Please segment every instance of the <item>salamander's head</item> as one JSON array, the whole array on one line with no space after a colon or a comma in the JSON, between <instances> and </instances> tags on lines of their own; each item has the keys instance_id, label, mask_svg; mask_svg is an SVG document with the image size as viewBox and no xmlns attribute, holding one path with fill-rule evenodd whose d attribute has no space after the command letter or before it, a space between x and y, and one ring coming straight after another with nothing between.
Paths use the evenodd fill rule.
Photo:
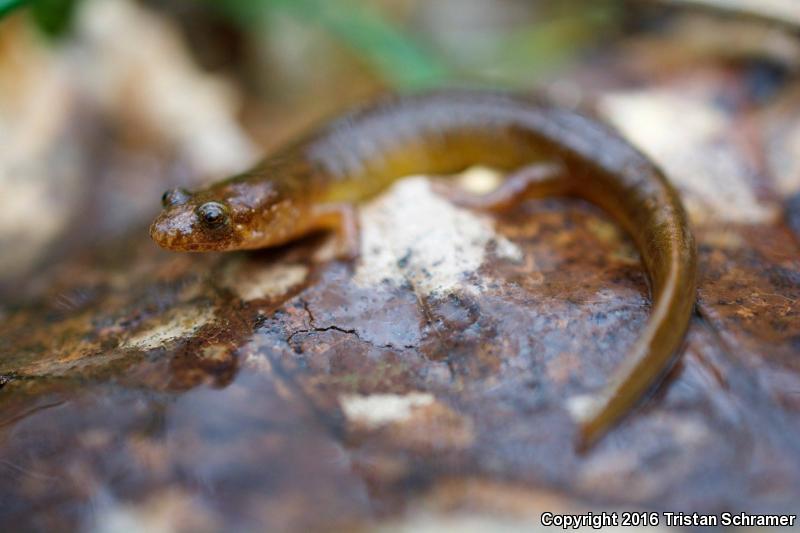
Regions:
<instances>
[{"instance_id":1,"label":"salamander's head","mask_svg":"<svg viewBox=\"0 0 800 533\"><path fill-rule=\"evenodd\" d=\"M154 241L164 248L176 251L225 251L269 246L274 238L275 228L284 227L285 210L279 194L270 183L254 184L231 182L194 193L181 189L172 189L165 192L162 197L163 210L151 225L150 234Z\"/></svg>"}]
</instances>

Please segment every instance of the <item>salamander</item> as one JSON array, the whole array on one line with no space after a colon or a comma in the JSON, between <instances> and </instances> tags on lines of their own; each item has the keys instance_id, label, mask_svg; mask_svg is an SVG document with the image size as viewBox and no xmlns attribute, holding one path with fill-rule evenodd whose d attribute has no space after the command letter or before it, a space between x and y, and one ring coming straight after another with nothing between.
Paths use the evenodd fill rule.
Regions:
<instances>
[{"instance_id":1,"label":"salamander","mask_svg":"<svg viewBox=\"0 0 800 533\"><path fill-rule=\"evenodd\" d=\"M660 381L677 356L693 311L696 279L696 247L679 195L659 169L613 129L578 112L551 106L523 96L484 91L463 90L434 92L385 98L325 124L263 160L251 170L192 193L182 189L167 190L162 199L164 209L151 226L150 235L161 247L178 251L224 251L253 249L284 244L318 230L336 231L344 254L357 256L358 228L354 206L386 189L394 181L411 174L448 175L480 163L510 173L497 189L481 196L452 192L451 201L472 208L501 213L523 200L553 195L581 197L602 208L626 230L639 250L648 279L653 306L648 321L608 385L578 419L578 445L585 450L641 401Z\"/></svg>"}]
</instances>

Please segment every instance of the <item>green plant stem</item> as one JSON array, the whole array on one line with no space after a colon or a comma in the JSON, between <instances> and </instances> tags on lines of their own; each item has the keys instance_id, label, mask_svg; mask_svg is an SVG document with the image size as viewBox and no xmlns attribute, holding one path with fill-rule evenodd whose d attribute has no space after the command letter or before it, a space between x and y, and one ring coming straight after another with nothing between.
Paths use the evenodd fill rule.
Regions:
<instances>
[{"instance_id":1,"label":"green plant stem","mask_svg":"<svg viewBox=\"0 0 800 533\"><path fill-rule=\"evenodd\" d=\"M283 12L302 22L315 25L331 33L338 40L353 50L373 67L383 79L398 88L411 88L434 84L452 78L453 74L447 65L399 27L383 16L381 12L366 1L349 0L211 0L211 2L244 25L263 25L266 18L275 12Z\"/></svg>"}]
</instances>

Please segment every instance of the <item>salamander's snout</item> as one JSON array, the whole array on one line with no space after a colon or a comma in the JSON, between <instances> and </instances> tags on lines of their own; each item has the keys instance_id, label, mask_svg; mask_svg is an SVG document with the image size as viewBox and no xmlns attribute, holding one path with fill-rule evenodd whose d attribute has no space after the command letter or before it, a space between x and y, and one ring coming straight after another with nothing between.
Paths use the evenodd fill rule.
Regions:
<instances>
[{"instance_id":1,"label":"salamander's snout","mask_svg":"<svg viewBox=\"0 0 800 533\"><path fill-rule=\"evenodd\" d=\"M167 208L155 219L150 228L150 236L161 247L172 250L188 250L195 239L195 235L197 223L197 218L191 209L185 209Z\"/></svg>"}]
</instances>

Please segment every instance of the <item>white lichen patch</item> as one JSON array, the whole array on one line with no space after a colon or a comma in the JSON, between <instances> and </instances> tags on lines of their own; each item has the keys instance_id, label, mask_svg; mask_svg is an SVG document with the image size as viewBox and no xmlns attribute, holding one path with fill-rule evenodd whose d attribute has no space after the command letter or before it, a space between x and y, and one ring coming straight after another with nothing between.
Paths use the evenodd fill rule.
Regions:
<instances>
[{"instance_id":1,"label":"white lichen patch","mask_svg":"<svg viewBox=\"0 0 800 533\"><path fill-rule=\"evenodd\" d=\"M384 194L361 208L361 257L353 281L362 286L372 286L387 282L400 286L410 283L422 298L435 292L445 293L458 286L466 290L481 288L464 283L469 275L475 273L486 260L490 244L494 242L494 252L498 257L520 261L523 253L516 245L496 233L491 216L458 207L434 192L425 177L415 176L400 180Z\"/></svg>"},{"instance_id":2,"label":"white lichen patch","mask_svg":"<svg viewBox=\"0 0 800 533\"><path fill-rule=\"evenodd\" d=\"M122 501L116 498L101 486L92 500L92 512L88 514L82 529L94 533L126 532L130 533L149 532L159 532L163 533L184 530L188 530L200 532L217 531L222 527L219 518L195 496L179 488L159 489L142 500L135 503ZM159 450L155 453L166 453Z\"/></svg>"},{"instance_id":3,"label":"white lichen patch","mask_svg":"<svg viewBox=\"0 0 800 533\"><path fill-rule=\"evenodd\" d=\"M404 421L411 417L413 410L417 408L432 405L436 399L430 394L414 392L405 395L387 394L376 394L364 396L360 395L341 395L339 399L342 410L347 418L352 422L371 428L376 428L390 424Z\"/></svg>"},{"instance_id":4,"label":"white lichen patch","mask_svg":"<svg viewBox=\"0 0 800 533\"><path fill-rule=\"evenodd\" d=\"M233 272L229 272L225 277L224 284L243 300L248 301L266 298L275 298L285 295L292 289L305 282L308 274L308 269L305 265L290 263L278 263L258 268L250 268L238 266L233 268Z\"/></svg>"},{"instance_id":5,"label":"white lichen patch","mask_svg":"<svg viewBox=\"0 0 800 533\"><path fill-rule=\"evenodd\" d=\"M151 350L165 345L173 340L191 336L204 326L212 321L215 315L213 309L206 307L182 306L172 310L165 315L158 317L158 322L155 326L141 331L122 341L119 347L125 349L130 348L144 350Z\"/></svg>"},{"instance_id":6,"label":"white lichen patch","mask_svg":"<svg viewBox=\"0 0 800 533\"><path fill-rule=\"evenodd\" d=\"M569 398L566 402L565 406L572 419L577 422L585 421L596 409L599 404L599 399L590 395L580 395Z\"/></svg>"},{"instance_id":7,"label":"white lichen patch","mask_svg":"<svg viewBox=\"0 0 800 533\"><path fill-rule=\"evenodd\" d=\"M629 139L657 162L681 191L689 213L695 222L710 220L756 223L769 222L778 214L776 206L765 203L756 198L752 172L728 133L736 128L731 117L712 105L708 99L687 95L684 90L679 94L677 89L674 93L667 90L655 90L609 94L600 101L600 107L606 117L620 129Z\"/></svg>"},{"instance_id":8,"label":"white lichen patch","mask_svg":"<svg viewBox=\"0 0 800 533\"><path fill-rule=\"evenodd\" d=\"M481 166L474 166L463 172L457 178L458 185L471 194L482 195L494 191L502 182L504 178L502 173L490 168Z\"/></svg>"}]
</instances>

